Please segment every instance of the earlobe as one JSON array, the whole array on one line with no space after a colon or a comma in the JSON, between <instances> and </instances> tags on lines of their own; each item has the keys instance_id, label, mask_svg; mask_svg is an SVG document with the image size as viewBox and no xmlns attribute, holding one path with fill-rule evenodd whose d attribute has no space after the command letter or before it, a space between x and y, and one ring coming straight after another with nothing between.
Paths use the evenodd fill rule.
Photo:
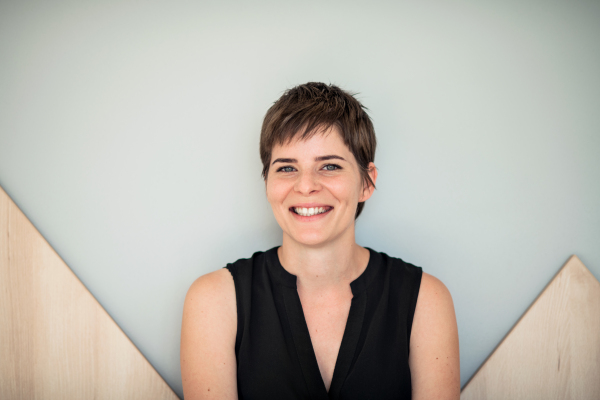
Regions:
<instances>
[{"instance_id":1,"label":"earlobe","mask_svg":"<svg viewBox=\"0 0 600 400\"><path fill-rule=\"evenodd\" d=\"M359 202L363 202L369 199L372 195L374 191L374 187L370 184L367 182L365 182L365 186L361 197L359 200Z\"/></svg>"}]
</instances>

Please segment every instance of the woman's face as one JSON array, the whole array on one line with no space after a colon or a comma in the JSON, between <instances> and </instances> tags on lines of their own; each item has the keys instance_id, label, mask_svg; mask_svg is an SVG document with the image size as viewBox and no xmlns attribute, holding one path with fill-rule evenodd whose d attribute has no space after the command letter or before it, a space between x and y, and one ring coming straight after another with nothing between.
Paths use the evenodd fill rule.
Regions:
<instances>
[{"instance_id":1,"label":"woman's face","mask_svg":"<svg viewBox=\"0 0 600 400\"><path fill-rule=\"evenodd\" d=\"M306 140L295 140L284 145L275 145L272 150L271 163L267 176L266 187L267 198L272 207L276 219L283 231L291 240L307 245L319 245L328 243L346 234L354 236L354 223L357 204L368 199L373 191L373 187L364 188L364 183L354 156L346 146L335 127L323 133L318 133ZM369 165L371 178L375 183L377 172L373 163Z\"/></svg>"}]
</instances>

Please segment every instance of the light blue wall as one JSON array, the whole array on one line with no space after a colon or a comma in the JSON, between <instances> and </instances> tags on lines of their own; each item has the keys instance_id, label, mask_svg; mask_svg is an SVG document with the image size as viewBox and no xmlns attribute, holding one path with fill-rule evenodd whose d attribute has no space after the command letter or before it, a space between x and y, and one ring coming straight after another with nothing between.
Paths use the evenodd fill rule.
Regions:
<instances>
[{"instance_id":1,"label":"light blue wall","mask_svg":"<svg viewBox=\"0 0 600 400\"><path fill-rule=\"evenodd\" d=\"M446 283L453 294L460 332L462 380L464 384L571 254L577 255L600 278L600 2L560 1L283 2L262 0L250 2L127 2L5 1L0 4L0 183L166 380L181 395L178 353L182 302L188 286L198 276L280 243L280 232L265 199L258 153L258 135L264 112L284 89L309 80L331 82L356 92L369 108L378 134L379 187L358 222L358 242L417 264Z\"/></svg>"}]
</instances>

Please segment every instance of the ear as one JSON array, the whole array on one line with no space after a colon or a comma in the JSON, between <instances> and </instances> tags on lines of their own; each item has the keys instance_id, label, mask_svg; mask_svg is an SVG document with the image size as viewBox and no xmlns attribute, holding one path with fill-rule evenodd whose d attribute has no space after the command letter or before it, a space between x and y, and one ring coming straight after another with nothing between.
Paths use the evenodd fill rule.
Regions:
<instances>
[{"instance_id":1,"label":"ear","mask_svg":"<svg viewBox=\"0 0 600 400\"><path fill-rule=\"evenodd\" d=\"M378 174L377 168L373 162L370 162L368 166L368 173L373 183L373 185L367 182L364 182L364 186L363 191L359 200L359 202L363 202L369 199L372 195L375 189L375 186Z\"/></svg>"}]
</instances>

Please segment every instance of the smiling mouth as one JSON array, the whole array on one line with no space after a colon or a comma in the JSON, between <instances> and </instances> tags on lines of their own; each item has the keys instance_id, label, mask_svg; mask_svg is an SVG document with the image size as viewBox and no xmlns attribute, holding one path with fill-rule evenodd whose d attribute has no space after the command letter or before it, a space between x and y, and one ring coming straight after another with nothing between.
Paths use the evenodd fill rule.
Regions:
<instances>
[{"instance_id":1,"label":"smiling mouth","mask_svg":"<svg viewBox=\"0 0 600 400\"><path fill-rule=\"evenodd\" d=\"M325 206L327 207L316 207L312 208L296 207L291 207L290 210L291 211L301 216L308 217L325 213L333 209L333 207Z\"/></svg>"}]
</instances>

